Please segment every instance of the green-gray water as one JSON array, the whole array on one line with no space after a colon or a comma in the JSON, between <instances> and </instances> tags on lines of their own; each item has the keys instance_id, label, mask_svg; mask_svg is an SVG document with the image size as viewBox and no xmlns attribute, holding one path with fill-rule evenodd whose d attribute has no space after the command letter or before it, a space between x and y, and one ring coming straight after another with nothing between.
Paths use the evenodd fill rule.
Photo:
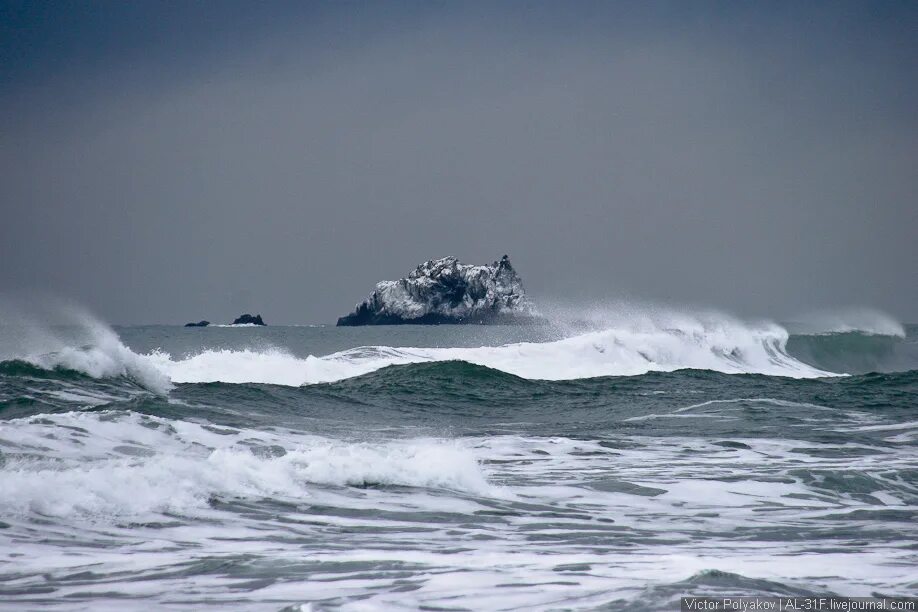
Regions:
<instances>
[{"instance_id":1,"label":"green-gray water","mask_svg":"<svg viewBox=\"0 0 918 612\"><path fill-rule=\"evenodd\" d=\"M0 608L17 609L337 609L668 609L678 597L691 594L765 594L918 595L918 373L917 328L908 326L904 337L852 330L787 335L784 327L694 321L692 325L578 330L457 327L295 327L186 329L165 326L45 330L40 351L7 350L0 375Z\"/></svg>"}]
</instances>

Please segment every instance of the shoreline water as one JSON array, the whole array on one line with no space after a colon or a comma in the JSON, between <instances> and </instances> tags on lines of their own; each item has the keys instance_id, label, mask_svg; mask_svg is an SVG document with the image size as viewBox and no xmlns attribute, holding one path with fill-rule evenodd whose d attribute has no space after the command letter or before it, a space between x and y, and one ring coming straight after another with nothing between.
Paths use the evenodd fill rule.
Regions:
<instances>
[{"instance_id":1,"label":"shoreline water","mask_svg":"<svg viewBox=\"0 0 918 612\"><path fill-rule=\"evenodd\" d=\"M780 334L783 327L699 327L607 330L558 338L556 329L279 327L190 329L172 326L92 327L79 342L42 354L40 365L6 359L0 364L0 609L380 609L398 607L660 610L692 595L914 595L918 371L799 377L680 369L679 358L712 360L726 372L741 370L744 363L814 373L833 361L836 365L894 365L911 358L918 328L906 325L904 338L845 332L804 335ZM671 359L665 367L623 377L622 358L644 359L626 341ZM565 365L587 373L616 364L618 375L566 377Z\"/></svg>"}]
</instances>

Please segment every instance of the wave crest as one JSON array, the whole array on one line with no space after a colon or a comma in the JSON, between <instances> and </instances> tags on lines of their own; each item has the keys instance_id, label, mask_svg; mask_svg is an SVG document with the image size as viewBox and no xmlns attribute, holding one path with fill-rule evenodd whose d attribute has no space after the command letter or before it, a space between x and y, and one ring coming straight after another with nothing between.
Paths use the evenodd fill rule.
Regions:
<instances>
[{"instance_id":1,"label":"wave crest","mask_svg":"<svg viewBox=\"0 0 918 612\"><path fill-rule=\"evenodd\" d=\"M166 394L171 388L170 379L144 356L136 354L123 344L117 334L109 327L82 309L73 305L51 302L27 308L2 301L5 326L0 335L0 360L25 362L47 370L67 370L79 372L95 378L128 378L156 394Z\"/></svg>"},{"instance_id":2,"label":"wave crest","mask_svg":"<svg viewBox=\"0 0 918 612\"><path fill-rule=\"evenodd\" d=\"M748 324L723 315L692 316L681 315L663 322L647 318L614 328L591 332L551 342L529 342L473 348L434 348L371 346L358 347L321 357L300 358L278 349L264 351L242 350L205 351L184 359L175 360L165 353L152 354L151 361L175 383L219 382L297 385L331 382L362 375L388 366L430 362L461 361L498 370L528 379L565 380L606 376L625 376L689 368L731 373L752 373L796 377L819 377L833 374L801 362L787 353L788 331L774 323Z\"/></svg>"},{"instance_id":3,"label":"wave crest","mask_svg":"<svg viewBox=\"0 0 918 612\"><path fill-rule=\"evenodd\" d=\"M750 323L717 312L689 313L655 311L629 315L604 323L605 327L546 342L528 342L472 348L445 348L362 346L323 356L299 357L279 348L204 350L196 354L177 358L162 350L138 355L125 346L114 331L83 312L71 313L65 334L62 328L32 326L28 340L18 349L0 355L48 369L74 370L96 378L127 377L155 393L166 394L173 383L260 383L292 386L333 382L366 374L388 366L459 360L528 379L569 380L607 376L628 376L685 369L707 370L730 374L757 374L803 378L831 376L844 372L867 371L858 365L875 361L836 359L830 352L864 349L863 342L835 342L827 348L821 345L814 347L791 336L786 328L771 322ZM896 336L903 327L885 315L869 320L867 335L887 332Z\"/></svg>"},{"instance_id":4,"label":"wave crest","mask_svg":"<svg viewBox=\"0 0 918 612\"><path fill-rule=\"evenodd\" d=\"M207 510L216 498L274 498L294 502L315 497L315 485L348 486L392 485L483 494L494 492L473 454L452 441L440 439L414 439L398 441L350 442L291 432L270 433L256 430L223 430L218 434L197 423L113 411L109 412L57 414L9 421L0 433L0 440L17 449L43 449L39 454L8 452L0 473L0 488L6 493L0 500L2 514L57 516L118 517L165 513L198 514ZM92 430L92 438L78 435Z\"/></svg>"}]
</instances>

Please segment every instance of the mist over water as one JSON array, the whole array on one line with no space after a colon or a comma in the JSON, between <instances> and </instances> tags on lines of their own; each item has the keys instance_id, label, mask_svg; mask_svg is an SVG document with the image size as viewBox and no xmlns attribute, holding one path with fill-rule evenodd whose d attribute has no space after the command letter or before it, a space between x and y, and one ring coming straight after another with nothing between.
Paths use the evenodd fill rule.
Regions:
<instances>
[{"instance_id":1,"label":"mist over water","mask_svg":"<svg viewBox=\"0 0 918 612\"><path fill-rule=\"evenodd\" d=\"M306 604L314 609L418 607L663 610L684 594L768 594L913 595L918 494L916 330L877 312L848 311L792 324L743 320L715 310L624 304L555 310L546 324L527 327L474 326L316 327L109 327L76 307L8 308L0 346L0 608L83 609L90 606L279 610Z\"/></svg>"},{"instance_id":2,"label":"mist over water","mask_svg":"<svg viewBox=\"0 0 918 612\"><path fill-rule=\"evenodd\" d=\"M699 369L730 373L764 374L805 378L894 369L910 369L916 357L903 325L883 313L861 308L811 315L786 327L770 321L745 321L715 310L683 309L637 302L603 307L554 307L543 311L544 323L522 327L492 326L485 328L420 328L417 346L363 345L339 349L341 341L353 343L354 332L321 328L286 328L279 334L256 328L247 336L243 326L218 326L164 335L156 347L144 338L137 352L130 350L114 330L73 305L45 304L37 312L25 316L21 305L8 319L15 323L5 328L3 360L23 360L44 368L74 370L96 378L125 376L155 392L166 393L172 383L224 382L299 385L331 382L361 375L392 365L459 360L531 379L568 380L605 376L630 376L656 371ZM789 342L800 354L787 351Z\"/></svg>"}]
</instances>

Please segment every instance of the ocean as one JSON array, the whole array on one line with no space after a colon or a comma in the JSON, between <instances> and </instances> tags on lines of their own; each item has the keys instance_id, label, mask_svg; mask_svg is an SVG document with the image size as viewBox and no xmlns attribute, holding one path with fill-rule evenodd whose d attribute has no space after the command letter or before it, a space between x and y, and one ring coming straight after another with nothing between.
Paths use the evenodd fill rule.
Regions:
<instances>
[{"instance_id":1,"label":"ocean","mask_svg":"<svg viewBox=\"0 0 918 612\"><path fill-rule=\"evenodd\" d=\"M8 324L0 332L0 608L7 610L673 610L685 595L789 595L918 596L918 329L883 318L859 325L750 323L722 314L667 313L539 326L243 327L110 326L82 315L64 325Z\"/></svg>"}]
</instances>

